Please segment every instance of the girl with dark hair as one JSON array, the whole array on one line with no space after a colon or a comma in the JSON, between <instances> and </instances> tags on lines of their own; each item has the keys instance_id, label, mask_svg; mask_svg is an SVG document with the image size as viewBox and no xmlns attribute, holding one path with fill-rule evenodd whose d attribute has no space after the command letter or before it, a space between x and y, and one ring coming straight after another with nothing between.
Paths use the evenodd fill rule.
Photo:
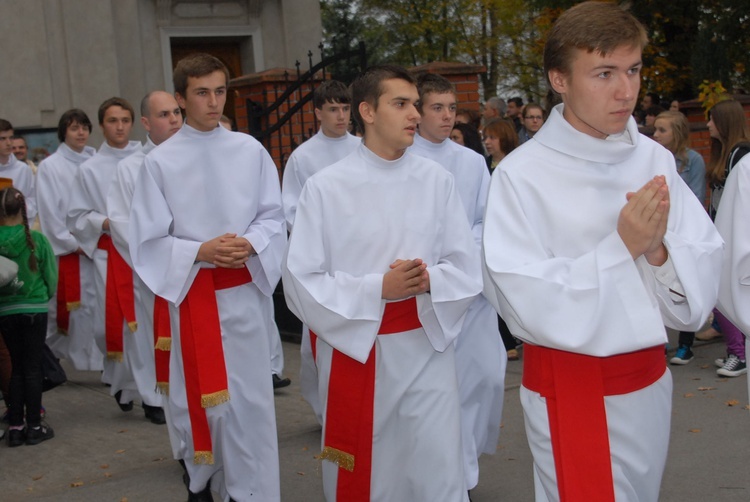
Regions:
<instances>
[{"instance_id":1,"label":"girl with dark hair","mask_svg":"<svg viewBox=\"0 0 750 502\"><path fill-rule=\"evenodd\" d=\"M472 125L458 122L454 124L450 137L451 140L478 153L484 157L485 154L481 138L477 129Z\"/></svg>"},{"instance_id":2,"label":"girl with dark hair","mask_svg":"<svg viewBox=\"0 0 750 502\"><path fill-rule=\"evenodd\" d=\"M41 402L43 386L42 363L46 333L48 302L54 293L57 285L57 272L54 254L48 241L42 234L29 229L24 195L13 187L0 190L0 254L16 262L18 266L18 282L13 286L7 286L0 290L0 330L11 356L12 372L10 386L8 445L14 447L23 444L34 445L54 437L53 429L41 422ZM24 414L27 419L24 427Z\"/></svg>"}]
</instances>

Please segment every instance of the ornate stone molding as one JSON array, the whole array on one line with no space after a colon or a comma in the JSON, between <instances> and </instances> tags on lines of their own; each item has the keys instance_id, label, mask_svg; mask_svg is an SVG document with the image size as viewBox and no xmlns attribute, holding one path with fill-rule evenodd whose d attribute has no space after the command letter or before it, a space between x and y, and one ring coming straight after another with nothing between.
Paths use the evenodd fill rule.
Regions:
<instances>
[{"instance_id":1,"label":"ornate stone molding","mask_svg":"<svg viewBox=\"0 0 750 502\"><path fill-rule=\"evenodd\" d=\"M157 21L160 26L166 26L171 24L174 18L187 19L213 19L245 17L254 18L260 17L262 9L263 0L155 0Z\"/></svg>"}]
</instances>

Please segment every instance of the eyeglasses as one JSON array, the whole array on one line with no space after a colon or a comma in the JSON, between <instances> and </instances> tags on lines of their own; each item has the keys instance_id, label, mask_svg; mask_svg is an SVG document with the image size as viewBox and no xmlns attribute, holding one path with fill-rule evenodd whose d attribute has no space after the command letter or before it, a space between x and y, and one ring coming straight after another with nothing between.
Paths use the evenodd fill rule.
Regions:
<instances>
[{"instance_id":1,"label":"eyeglasses","mask_svg":"<svg viewBox=\"0 0 750 502\"><path fill-rule=\"evenodd\" d=\"M543 120L543 118L542 116L538 116L534 115L536 116L528 116L524 117L524 119L535 120Z\"/></svg>"}]
</instances>

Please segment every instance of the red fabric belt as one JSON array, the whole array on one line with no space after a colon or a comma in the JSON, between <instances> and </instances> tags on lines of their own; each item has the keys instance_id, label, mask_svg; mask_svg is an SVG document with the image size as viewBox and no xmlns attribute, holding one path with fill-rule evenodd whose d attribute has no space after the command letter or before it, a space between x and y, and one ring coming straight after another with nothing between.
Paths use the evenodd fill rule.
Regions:
<instances>
[{"instance_id":1,"label":"red fabric belt","mask_svg":"<svg viewBox=\"0 0 750 502\"><path fill-rule=\"evenodd\" d=\"M57 326L62 333L67 334L69 327L69 313L81 307L80 259L78 253L71 253L59 257L59 267L56 306L57 304Z\"/></svg>"},{"instance_id":2,"label":"red fabric belt","mask_svg":"<svg viewBox=\"0 0 750 502\"><path fill-rule=\"evenodd\" d=\"M239 269L216 268L212 269L204 268L200 269L185 299L180 306L180 344L182 353L187 399L194 445L194 463L213 464L212 445L208 423L204 408L216 406L230 400L221 333L220 321L215 291L235 287L252 281L251 274L245 266Z\"/></svg>"},{"instance_id":3,"label":"red fabric belt","mask_svg":"<svg viewBox=\"0 0 750 502\"><path fill-rule=\"evenodd\" d=\"M575 502L587 500L606 502L615 500L604 396L627 394L647 387L662 377L666 370L663 345L658 346L631 353L599 358L527 344L524 349L523 385L528 389L539 393L546 399L550 430L559 493L561 502Z\"/></svg>"},{"instance_id":4,"label":"red fabric belt","mask_svg":"<svg viewBox=\"0 0 750 502\"><path fill-rule=\"evenodd\" d=\"M336 350L333 350L328 388L325 428L325 441L321 457L339 465L337 487L337 502L365 502L370 500L370 492L373 428L376 353L374 345L365 364L359 362ZM421 324L418 317L416 298L410 298L399 302L387 303L378 333L380 335L395 334L420 328ZM316 335L311 332L311 340Z\"/></svg>"},{"instance_id":5,"label":"red fabric belt","mask_svg":"<svg viewBox=\"0 0 750 502\"><path fill-rule=\"evenodd\" d=\"M107 251L107 264L105 302L105 331L107 358L122 361L123 349L123 323L126 322L131 332L135 332L137 328L135 310L133 273L130 267L117 250L108 234L103 234L98 241L97 248Z\"/></svg>"},{"instance_id":6,"label":"red fabric belt","mask_svg":"<svg viewBox=\"0 0 750 502\"><path fill-rule=\"evenodd\" d=\"M157 391L166 395L169 393L169 366L171 347L171 331L169 309L168 301L156 295L154 299L153 323L155 371Z\"/></svg>"}]
</instances>

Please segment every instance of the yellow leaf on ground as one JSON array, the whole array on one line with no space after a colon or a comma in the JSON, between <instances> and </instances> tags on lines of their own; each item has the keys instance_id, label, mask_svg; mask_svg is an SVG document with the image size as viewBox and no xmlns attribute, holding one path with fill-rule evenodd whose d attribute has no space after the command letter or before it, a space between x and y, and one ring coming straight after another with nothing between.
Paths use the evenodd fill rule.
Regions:
<instances>
[{"instance_id":1,"label":"yellow leaf on ground","mask_svg":"<svg viewBox=\"0 0 750 502\"><path fill-rule=\"evenodd\" d=\"M701 386L703 387L698 387L699 392L700 391L705 391L714 390L717 388L708 386Z\"/></svg>"},{"instance_id":2,"label":"yellow leaf on ground","mask_svg":"<svg viewBox=\"0 0 750 502\"><path fill-rule=\"evenodd\" d=\"M688 393L684 394L685 399L686 398L689 398L694 397L694 394L692 393Z\"/></svg>"},{"instance_id":3,"label":"yellow leaf on ground","mask_svg":"<svg viewBox=\"0 0 750 502\"><path fill-rule=\"evenodd\" d=\"M735 406L739 404L739 401L736 399L731 399L727 401L726 400L725 404L730 407Z\"/></svg>"},{"instance_id":4,"label":"yellow leaf on ground","mask_svg":"<svg viewBox=\"0 0 750 502\"><path fill-rule=\"evenodd\" d=\"M700 433L701 431L701 429L689 429L689 432L692 433Z\"/></svg>"},{"instance_id":5,"label":"yellow leaf on ground","mask_svg":"<svg viewBox=\"0 0 750 502\"><path fill-rule=\"evenodd\" d=\"M79 487L84 485L85 484L81 481L75 481L77 482L73 482L69 485L72 487Z\"/></svg>"},{"instance_id":6,"label":"yellow leaf on ground","mask_svg":"<svg viewBox=\"0 0 750 502\"><path fill-rule=\"evenodd\" d=\"M103 464L99 466L101 470L102 469L106 469L110 466L107 464Z\"/></svg>"},{"instance_id":7,"label":"yellow leaf on ground","mask_svg":"<svg viewBox=\"0 0 750 502\"><path fill-rule=\"evenodd\" d=\"M104 475L104 477L109 478L113 477L112 476L112 474L108 472L105 472Z\"/></svg>"},{"instance_id":8,"label":"yellow leaf on ground","mask_svg":"<svg viewBox=\"0 0 750 502\"><path fill-rule=\"evenodd\" d=\"M121 449L119 450L118 450L114 453L121 454L123 453L127 450Z\"/></svg>"},{"instance_id":9,"label":"yellow leaf on ground","mask_svg":"<svg viewBox=\"0 0 750 502\"><path fill-rule=\"evenodd\" d=\"M33 476L32 475L32 480L36 481L42 479L43 477L43 475L41 474Z\"/></svg>"}]
</instances>

